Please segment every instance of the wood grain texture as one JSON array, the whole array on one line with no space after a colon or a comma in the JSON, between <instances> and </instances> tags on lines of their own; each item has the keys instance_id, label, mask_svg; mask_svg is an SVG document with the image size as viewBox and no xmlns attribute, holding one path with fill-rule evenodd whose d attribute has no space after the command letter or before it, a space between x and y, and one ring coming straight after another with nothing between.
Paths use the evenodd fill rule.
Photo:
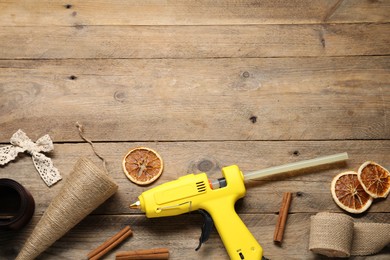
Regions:
<instances>
[{"instance_id":1,"label":"wood grain texture","mask_svg":"<svg viewBox=\"0 0 390 260\"><path fill-rule=\"evenodd\" d=\"M56 142L81 140L74 126L76 120L86 125L86 134L94 141L163 140L267 140L390 139L389 117L390 99L389 57L311 58L221 59L164 60L56 60L0 61L0 142L7 143L17 128L23 128L34 140L48 132ZM39 127L33 122L40 121Z\"/></svg>"},{"instance_id":2,"label":"wood grain texture","mask_svg":"<svg viewBox=\"0 0 390 260\"><path fill-rule=\"evenodd\" d=\"M386 24L339 24L317 25L255 25L245 26L241 25L221 26L90 26L78 25L70 27L31 27L27 26L13 27L0 27L0 59L60 59L127 58L208 58L241 57L247 58L260 57L334 56L377 55L390 55L390 27Z\"/></svg>"},{"instance_id":3,"label":"wood grain texture","mask_svg":"<svg viewBox=\"0 0 390 260\"><path fill-rule=\"evenodd\" d=\"M263 141L201 142L173 142L99 143L95 145L98 151L107 161L109 171L119 186L119 191L106 205L95 212L95 214L134 214L138 212L128 208L129 204L137 200L138 196L145 190L168 181L174 180L186 174L193 173L206 172L213 180L221 177L221 168L228 165L237 164L243 172L247 172L301 160L344 152L348 152L350 159L346 162L288 174L263 180L250 181L247 185L248 192L244 200L239 203L239 212L257 214L264 213L268 214L278 212L283 192L292 192L296 195L290 209L290 213L313 213L321 210L342 212L331 199L330 186L332 178L340 172L350 170L357 170L362 163L367 160L374 160L378 163L386 166L390 159L390 140L385 141L308 141L304 142L296 141L273 141L267 142ZM138 186L129 181L122 170L122 159L131 148L145 146L156 150L162 157L164 161L164 173L153 185L145 187ZM37 173L29 156L21 154L17 162L2 167L2 177L16 179L28 188L35 198L39 199L36 210L36 215L41 215L47 207L64 182L60 182L52 188L48 189ZM84 156L93 159L97 165L102 165L92 151L88 144L55 144L55 151L50 154L55 165L60 171L64 179L71 171L78 158ZM390 210L390 200L379 200L370 208L370 212L386 212ZM364 149L364 154L360 153Z\"/></svg>"},{"instance_id":4,"label":"wood grain texture","mask_svg":"<svg viewBox=\"0 0 390 260\"><path fill-rule=\"evenodd\" d=\"M22 2L14 0L0 1L0 24L8 26L45 26L62 25L71 26L76 24L91 25L216 25L249 24L297 24L320 23L336 23L389 22L390 1L341 0L312 1L308 0L278 1L267 0L263 1L236 1L232 0L226 1L184 1L123 1L119 0L101 1L82 1L78 0L70 1L35 1Z\"/></svg>"},{"instance_id":5,"label":"wood grain texture","mask_svg":"<svg viewBox=\"0 0 390 260\"><path fill-rule=\"evenodd\" d=\"M198 252L194 250L198 244L202 222L201 216L195 213L168 218L154 219L148 219L142 216L117 216L113 215L95 216L89 216L41 255L38 259L73 259L77 255L80 259L84 259L90 250L103 242L126 225L130 225L134 232L133 236L125 241L114 250L106 255L104 259L112 259L117 251L121 251L160 247L166 247L170 249L170 259L183 259L183 255L188 259L229 259L217 233L214 229L209 239ZM263 247L266 257L278 260L289 259L321 259L308 250L310 227L309 229L310 217L314 214L306 213L290 214L286 229L282 248L272 242L273 231L277 218L277 214L241 214L240 216L248 228ZM39 219L35 216L26 229L19 233L6 232L0 239L1 244L6 241L14 246L0 251L0 255L2 259L10 260L14 258L25 239ZM379 221L383 223L390 223L386 214L382 213L371 214L371 220L363 219L358 221ZM373 256L368 256L363 259L387 259L389 251L386 247L382 252Z\"/></svg>"},{"instance_id":6,"label":"wood grain texture","mask_svg":"<svg viewBox=\"0 0 390 260\"><path fill-rule=\"evenodd\" d=\"M390 1L363 0L219 1L159 1L125 1L121 0L99 1L0 0L0 146L7 145L12 134L21 127L33 141L47 133L53 138L55 150L48 154L66 179L79 156L86 156L101 164L77 133L76 120L85 126L85 135L95 142L96 148L107 159L109 171L119 186L118 192L40 256L40 260L63 259L85 259L88 252L127 225L131 225L134 235L104 259L111 259L117 251L161 247L170 248L170 259L229 259L218 235L214 230L208 242L195 252L202 225L201 216L195 213L168 218L148 219L139 212L128 207L145 190L189 173L205 172L213 179L220 178L222 166L238 164L244 172L340 152L348 152L350 159L346 162L246 183L247 191L245 198L236 202L236 210L255 237L264 248L265 256L271 259L324 259L308 250L310 216L325 211L346 214L332 201L329 182L341 171L356 170L364 161L372 160L390 169L390 129L389 125L390 97ZM23 184L33 195L36 201L36 209L32 222L19 232L0 232L0 259L13 260L64 181L48 189L34 168L30 156L21 153L16 161L0 167L0 178L11 178ZM128 150L137 146L151 147L160 153L165 163L164 173L158 181L147 187L136 186L127 179L121 168L121 160ZM273 243L273 234L283 192L293 192L293 197L282 247ZM354 217L355 221L390 223L390 198L374 201L367 213ZM363 259L387 260L390 253L388 247L378 254Z\"/></svg>"}]
</instances>

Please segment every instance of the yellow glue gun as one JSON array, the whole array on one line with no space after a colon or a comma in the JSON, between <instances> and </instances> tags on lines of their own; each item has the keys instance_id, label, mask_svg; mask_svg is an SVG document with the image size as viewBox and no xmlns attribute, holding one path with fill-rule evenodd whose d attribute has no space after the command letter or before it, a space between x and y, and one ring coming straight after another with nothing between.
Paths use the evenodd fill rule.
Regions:
<instances>
[{"instance_id":1,"label":"yellow glue gun","mask_svg":"<svg viewBox=\"0 0 390 260\"><path fill-rule=\"evenodd\" d=\"M161 185L142 193L139 197L139 203L136 203L133 207L139 204L140 209L150 218L155 217L172 216L202 209L202 213L205 217L205 223L200 240L199 248L202 243L206 241L211 230L212 226L210 220L206 214L210 215L229 255L231 259L261 259L262 255L262 249L256 240L236 213L234 207L236 201L245 196L246 191L243 176L241 172L237 166L233 165L222 169L224 180L220 180L221 187L213 190L205 173L195 174L189 174L178 179Z\"/></svg>"},{"instance_id":2,"label":"yellow glue gun","mask_svg":"<svg viewBox=\"0 0 390 260\"><path fill-rule=\"evenodd\" d=\"M206 241L214 224L231 259L234 260L258 260L262 259L263 252L262 248L236 213L234 207L236 201L245 196L246 192L244 184L244 180L259 178L293 170L297 170L322 164L344 160L349 157L346 153L333 155L274 167L244 174L239 170L238 166L234 165L222 168L223 178L210 182L206 173L190 174L173 181L168 182L144 192L138 197L139 201L130 205L131 208L137 208L145 212L148 218L171 216L182 214L197 210L204 216L205 221L197 250L199 249L202 243Z\"/></svg>"}]
</instances>

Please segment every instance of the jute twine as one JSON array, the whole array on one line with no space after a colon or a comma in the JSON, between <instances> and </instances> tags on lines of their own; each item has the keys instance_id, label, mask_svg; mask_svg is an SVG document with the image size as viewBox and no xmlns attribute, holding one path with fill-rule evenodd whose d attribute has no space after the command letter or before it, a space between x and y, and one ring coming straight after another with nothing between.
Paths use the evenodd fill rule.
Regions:
<instances>
[{"instance_id":1,"label":"jute twine","mask_svg":"<svg viewBox=\"0 0 390 260\"><path fill-rule=\"evenodd\" d=\"M75 124L78 130L80 137L85 141L90 144L91 147L95 155L102 160L104 169L107 171L108 171L106 165L106 161L104 157L100 155L100 154L95 147L92 141L85 136L84 131L84 126L78 122L75 123L77 124Z\"/></svg>"},{"instance_id":2,"label":"jute twine","mask_svg":"<svg viewBox=\"0 0 390 260\"><path fill-rule=\"evenodd\" d=\"M354 223L354 219L352 217L342 214L323 212L311 217L310 239L309 246L310 250L316 253L328 256L329 257L346 257L359 255L361 256L374 254L382 250L387 245L390 243L390 224L380 223L364 223L360 222Z\"/></svg>"},{"instance_id":3,"label":"jute twine","mask_svg":"<svg viewBox=\"0 0 390 260\"><path fill-rule=\"evenodd\" d=\"M87 158L80 158L75 165L72 171L68 177L62 188L53 200L36 226L16 259L21 260L34 259L60 238L85 217L110 197L117 191L118 187L113 178Z\"/></svg>"}]
</instances>

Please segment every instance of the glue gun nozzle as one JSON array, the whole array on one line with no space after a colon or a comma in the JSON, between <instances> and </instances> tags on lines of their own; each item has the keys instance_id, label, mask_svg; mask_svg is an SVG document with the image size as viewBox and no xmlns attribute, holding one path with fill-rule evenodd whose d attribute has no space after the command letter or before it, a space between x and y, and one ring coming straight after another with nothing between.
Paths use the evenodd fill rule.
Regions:
<instances>
[{"instance_id":1,"label":"glue gun nozzle","mask_svg":"<svg viewBox=\"0 0 390 260\"><path fill-rule=\"evenodd\" d=\"M133 209L140 209L141 207L140 201L138 201L130 205L130 208Z\"/></svg>"}]
</instances>

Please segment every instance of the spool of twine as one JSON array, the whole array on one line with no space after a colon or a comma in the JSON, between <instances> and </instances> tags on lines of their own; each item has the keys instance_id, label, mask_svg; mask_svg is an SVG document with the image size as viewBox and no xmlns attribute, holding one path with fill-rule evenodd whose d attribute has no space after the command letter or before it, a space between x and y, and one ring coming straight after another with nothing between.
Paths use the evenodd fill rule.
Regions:
<instances>
[{"instance_id":1,"label":"spool of twine","mask_svg":"<svg viewBox=\"0 0 390 260\"><path fill-rule=\"evenodd\" d=\"M348 257L352 255L369 255L377 253L390 243L390 224L380 223L354 223L354 219L348 215L323 212L311 217L310 236L309 247L312 252L332 257Z\"/></svg>"},{"instance_id":2,"label":"spool of twine","mask_svg":"<svg viewBox=\"0 0 390 260\"><path fill-rule=\"evenodd\" d=\"M352 218L346 215L340 214L335 214L321 213L311 218L310 239L310 249L316 253L325 255L329 257L346 257L350 256L351 244L352 246L353 232L354 224Z\"/></svg>"},{"instance_id":3,"label":"spool of twine","mask_svg":"<svg viewBox=\"0 0 390 260\"><path fill-rule=\"evenodd\" d=\"M351 255L368 255L376 253L382 250L386 246L390 243L390 224L380 223L355 223L354 228L354 237L352 246L351 251Z\"/></svg>"},{"instance_id":4,"label":"spool of twine","mask_svg":"<svg viewBox=\"0 0 390 260\"><path fill-rule=\"evenodd\" d=\"M114 182L113 178L87 158L80 158L75 165L72 171L66 180L62 188L50 204L23 247L16 260L30 260L34 259L60 238L84 218L115 193L119 186Z\"/></svg>"}]
</instances>

